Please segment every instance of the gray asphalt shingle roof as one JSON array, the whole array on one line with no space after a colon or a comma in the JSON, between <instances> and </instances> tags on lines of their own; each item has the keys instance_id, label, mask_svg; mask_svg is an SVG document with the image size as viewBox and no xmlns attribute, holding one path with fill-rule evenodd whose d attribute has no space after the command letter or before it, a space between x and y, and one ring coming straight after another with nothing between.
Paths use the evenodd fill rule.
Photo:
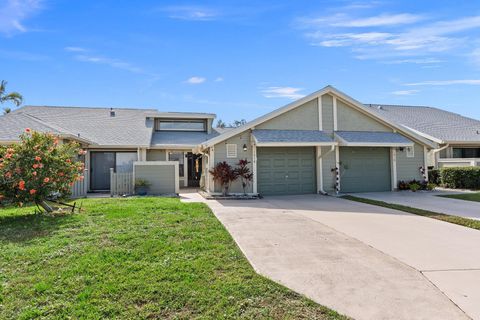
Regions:
<instances>
[{"instance_id":1,"label":"gray asphalt shingle roof","mask_svg":"<svg viewBox=\"0 0 480 320\"><path fill-rule=\"evenodd\" d=\"M253 135L257 141L257 142L262 143L288 142L292 143L297 142L334 142L331 136L321 131L307 130L277 130L257 129L252 131Z\"/></svg>"},{"instance_id":2,"label":"gray asphalt shingle roof","mask_svg":"<svg viewBox=\"0 0 480 320\"><path fill-rule=\"evenodd\" d=\"M150 109L127 109L115 108L115 117L110 117L110 108L88 108L66 107L32 106L26 106L13 112L12 115L19 114L25 114L36 118L63 131L64 131L88 140L100 145L111 146L131 146L149 146L152 129L146 123L146 113L153 111Z\"/></svg>"},{"instance_id":3,"label":"gray asphalt shingle roof","mask_svg":"<svg viewBox=\"0 0 480 320\"><path fill-rule=\"evenodd\" d=\"M381 143L404 144L410 144L413 142L398 133L388 132L376 132L344 131L336 131L335 134L339 137L347 142L352 143Z\"/></svg>"},{"instance_id":4,"label":"gray asphalt shingle roof","mask_svg":"<svg viewBox=\"0 0 480 320\"><path fill-rule=\"evenodd\" d=\"M20 113L16 114L12 113L0 117L0 141L16 141L22 133L24 133L26 128L41 132L50 132L55 134L59 134L63 133L58 130L47 125L41 121L25 114Z\"/></svg>"},{"instance_id":5,"label":"gray asphalt shingle roof","mask_svg":"<svg viewBox=\"0 0 480 320\"><path fill-rule=\"evenodd\" d=\"M399 124L444 141L459 141L472 142L476 141L480 142L480 121L462 116L458 114L435 108L422 106L408 106L388 105L371 104L367 105L374 112L386 119Z\"/></svg>"},{"instance_id":6,"label":"gray asphalt shingle roof","mask_svg":"<svg viewBox=\"0 0 480 320\"><path fill-rule=\"evenodd\" d=\"M190 146L200 144L205 141L219 135L218 131L210 134L203 132L194 132L164 131L159 132L154 132L152 136L152 146L166 145L174 145L183 146L181 145Z\"/></svg>"}]
</instances>

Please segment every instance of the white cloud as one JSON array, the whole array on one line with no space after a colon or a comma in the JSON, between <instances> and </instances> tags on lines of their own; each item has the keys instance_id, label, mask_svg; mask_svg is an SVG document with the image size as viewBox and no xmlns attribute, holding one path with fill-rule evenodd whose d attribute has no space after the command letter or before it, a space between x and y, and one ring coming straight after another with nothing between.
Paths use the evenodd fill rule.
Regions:
<instances>
[{"instance_id":1,"label":"white cloud","mask_svg":"<svg viewBox=\"0 0 480 320\"><path fill-rule=\"evenodd\" d=\"M204 83L207 79L206 78L197 76L193 76L186 80L185 82L189 84L200 84Z\"/></svg>"},{"instance_id":2,"label":"white cloud","mask_svg":"<svg viewBox=\"0 0 480 320\"><path fill-rule=\"evenodd\" d=\"M218 77L213 81L218 82L223 82L224 80L224 78L222 77Z\"/></svg>"},{"instance_id":3,"label":"white cloud","mask_svg":"<svg viewBox=\"0 0 480 320\"><path fill-rule=\"evenodd\" d=\"M407 63L416 64L436 64L444 62L444 61L437 58L419 58L417 59L404 59L398 60L386 61L383 63L388 64L403 64Z\"/></svg>"},{"instance_id":4,"label":"white cloud","mask_svg":"<svg viewBox=\"0 0 480 320\"><path fill-rule=\"evenodd\" d=\"M461 80L436 80L419 82L413 83L408 83L404 85L411 86L437 86L458 85L480 85L480 79L465 79Z\"/></svg>"},{"instance_id":5,"label":"white cloud","mask_svg":"<svg viewBox=\"0 0 480 320\"><path fill-rule=\"evenodd\" d=\"M391 94L400 96L404 96L411 95L415 94L419 92L419 90L397 90L399 91L395 91L391 92Z\"/></svg>"},{"instance_id":6,"label":"white cloud","mask_svg":"<svg viewBox=\"0 0 480 320\"><path fill-rule=\"evenodd\" d=\"M288 98L294 100L294 99L298 99L304 96L305 95L300 93L300 91L304 90L302 88L286 87L269 87L262 90L261 91L264 97L269 98Z\"/></svg>"},{"instance_id":7,"label":"white cloud","mask_svg":"<svg viewBox=\"0 0 480 320\"><path fill-rule=\"evenodd\" d=\"M72 52L87 52L88 50L84 48L80 47L70 46L68 46L64 48L65 51Z\"/></svg>"},{"instance_id":8,"label":"white cloud","mask_svg":"<svg viewBox=\"0 0 480 320\"><path fill-rule=\"evenodd\" d=\"M163 8L159 10L166 12L170 18L174 19L196 21L210 21L215 19L219 17L220 13L213 9L205 7L197 6L172 6Z\"/></svg>"},{"instance_id":9,"label":"white cloud","mask_svg":"<svg viewBox=\"0 0 480 320\"><path fill-rule=\"evenodd\" d=\"M342 21L334 22L330 24L331 26L342 27L368 27L389 26L396 25L411 24L419 21L425 18L419 15L404 13L400 14L383 14L376 16L369 17L356 19L347 19Z\"/></svg>"},{"instance_id":10,"label":"white cloud","mask_svg":"<svg viewBox=\"0 0 480 320\"><path fill-rule=\"evenodd\" d=\"M132 73L143 74L148 74L144 70L127 62L118 59L105 57L101 56L88 55L84 54L74 55L74 58L79 61L105 65L109 66L113 68L124 70Z\"/></svg>"},{"instance_id":11,"label":"white cloud","mask_svg":"<svg viewBox=\"0 0 480 320\"><path fill-rule=\"evenodd\" d=\"M415 63L422 64L423 62L415 58L430 55L433 60L437 55L458 54L466 54L459 51L471 49L480 28L480 15L447 20L426 20L426 15L416 15L407 13L385 14L367 17L357 17L355 11L351 14L339 13L313 19L299 19L299 27L306 29L305 35L312 45L330 48L335 47L348 47L357 59L379 59L383 60L395 58L402 63ZM408 57L402 60L397 57ZM424 62L428 63L438 63L436 62Z\"/></svg>"},{"instance_id":12,"label":"white cloud","mask_svg":"<svg viewBox=\"0 0 480 320\"><path fill-rule=\"evenodd\" d=\"M0 2L0 32L6 35L10 35L21 32L25 32L29 31L29 27L25 26L24 21L32 16L40 10L41 10L43 1L41 0L6 0Z\"/></svg>"}]
</instances>

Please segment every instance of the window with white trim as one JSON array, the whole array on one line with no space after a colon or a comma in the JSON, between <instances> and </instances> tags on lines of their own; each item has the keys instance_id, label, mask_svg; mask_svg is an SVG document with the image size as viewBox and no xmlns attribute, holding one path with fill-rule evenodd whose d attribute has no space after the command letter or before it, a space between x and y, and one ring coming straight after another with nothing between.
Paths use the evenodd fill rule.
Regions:
<instances>
[{"instance_id":1,"label":"window with white trim","mask_svg":"<svg viewBox=\"0 0 480 320\"><path fill-rule=\"evenodd\" d=\"M411 147L406 147L406 154L407 158L414 158L414 148L413 146Z\"/></svg>"},{"instance_id":2,"label":"window with white trim","mask_svg":"<svg viewBox=\"0 0 480 320\"><path fill-rule=\"evenodd\" d=\"M226 157L229 158L237 158L237 145L235 144L227 144L226 147Z\"/></svg>"}]
</instances>

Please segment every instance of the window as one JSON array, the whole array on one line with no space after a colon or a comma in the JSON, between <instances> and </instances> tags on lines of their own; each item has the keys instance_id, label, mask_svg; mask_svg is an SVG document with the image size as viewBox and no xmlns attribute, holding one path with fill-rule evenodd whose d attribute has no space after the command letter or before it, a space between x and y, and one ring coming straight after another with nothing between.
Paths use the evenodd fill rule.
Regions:
<instances>
[{"instance_id":1,"label":"window","mask_svg":"<svg viewBox=\"0 0 480 320\"><path fill-rule=\"evenodd\" d=\"M406 154L408 158L413 158L414 156L414 147L406 147Z\"/></svg>"},{"instance_id":2,"label":"window","mask_svg":"<svg viewBox=\"0 0 480 320\"><path fill-rule=\"evenodd\" d=\"M237 158L237 145L235 144L227 144L226 147L226 157L229 158Z\"/></svg>"},{"instance_id":3,"label":"window","mask_svg":"<svg viewBox=\"0 0 480 320\"><path fill-rule=\"evenodd\" d=\"M178 161L179 163L179 175L180 177L184 177L184 153L182 152L169 152L169 161Z\"/></svg>"},{"instance_id":4,"label":"window","mask_svg":"<svg viewBox=\"0 0 480 320\"><path fill-rule=\"evenodd\" d=\"M206 131L206 120L177 120L161 119L157 119L155 123L155 130L158 131L197 131L202 132Z\"/></svg>"},{"instance_id":5,"label":"window","mask_svg":"<svg viewBox=\"0 0 480 320\"><path fill-rule=\"evenodd\" d=\"M480 148L453 148L453 158L480 158Z\"/></svg>"}]
</instances>

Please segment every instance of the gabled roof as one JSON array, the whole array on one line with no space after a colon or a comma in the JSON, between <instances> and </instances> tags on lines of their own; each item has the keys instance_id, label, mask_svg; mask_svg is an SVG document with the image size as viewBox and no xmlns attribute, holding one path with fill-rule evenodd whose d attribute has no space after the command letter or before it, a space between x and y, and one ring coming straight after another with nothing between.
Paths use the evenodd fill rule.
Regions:
<instances>
[{"instance_id":1,"label":"gabled roof","mask_svg":"<svg viewBox=\"0 0 480 320\"><path fill-rule=\"evenodd\" d=\"M224 133L216 137L205 142L201 147L206 148L235 136L247 130L252 129L261 124L280 115L296 108L308 102L325 94L332 94L345 101L360 111L366 114L380 122L410 137L418 142L434 149L437 145L414 131L406 127L393 122L379 114L374 112L368 107L344 93L329 85L320 90L288 104L265 115L255 119L249 122L244 125Z\"/></svg>"},{"instance_id":2,"label":"gabled roof","mask_svg":"<svg viewBox=\"0 0 480 320\"><path fill-rule=\"evenodd\" d=\"M368 106L373 112L398 124L414 130L426 138L439 143L460 142L475 142L480 143L480 121L462 116L458 114L431 107L423 106L384 105L374 104L369 104Z\"/></svg>"}]
</instances>

